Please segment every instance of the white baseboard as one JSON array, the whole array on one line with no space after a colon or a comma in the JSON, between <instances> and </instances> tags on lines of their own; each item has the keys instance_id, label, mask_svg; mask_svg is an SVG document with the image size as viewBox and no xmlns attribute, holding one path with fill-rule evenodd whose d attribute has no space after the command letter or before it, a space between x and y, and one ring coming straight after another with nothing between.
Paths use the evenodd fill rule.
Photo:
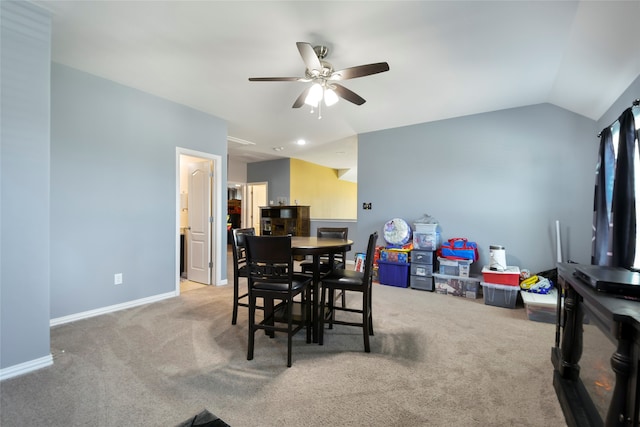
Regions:
<instances>
[{"instance_id":1,"label":"white baseboard","mask_svg":"<svg viewBox=\"0 0 640 427\"><path fill-rule=\"evenodd\" d=\"M36 359L16 365L5 368L0 370L0 381L11 378L21 375L29 373L34 371L40 369L53 365L53 358L51 354L49 355Z\"/></svg>"},{"instance_id":2,"label":"white baseboard","mask_svg":"<svg viewBox=\"0 0 640 427\"><path fill-rule=\"evenodd\" d=\"M131 301L123 303L109 306L61 317L52 319L50 321L50 327L51 327L88 318L100 315L114 312L142 305L156 302L177 296L179 294L175 291Z\"/></svg>"}]
</instances>

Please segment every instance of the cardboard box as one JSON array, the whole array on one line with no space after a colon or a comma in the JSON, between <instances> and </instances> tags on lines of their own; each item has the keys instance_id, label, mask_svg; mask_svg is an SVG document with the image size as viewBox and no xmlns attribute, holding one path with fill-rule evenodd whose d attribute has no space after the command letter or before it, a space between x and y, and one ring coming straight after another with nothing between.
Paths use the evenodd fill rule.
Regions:
<instances>
[{"instance_id":1,"label":"cardboard box","mask_svg":"<svg viewBox=\"0 0 640 427\"><path fill-rule=\"evenodd\" d=\"M386 248L381 250L380 259L387 262L392 262L409 263L409 254L410 250L400 249L388 249Z\"/></svg>"}]
</instances>

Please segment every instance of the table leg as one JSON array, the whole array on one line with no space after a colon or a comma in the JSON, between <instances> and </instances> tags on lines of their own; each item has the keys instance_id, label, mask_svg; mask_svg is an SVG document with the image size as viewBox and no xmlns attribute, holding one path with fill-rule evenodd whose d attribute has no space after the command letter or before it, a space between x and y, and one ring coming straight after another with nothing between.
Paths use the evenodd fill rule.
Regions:
<instances>
[{"instance_id":1,"label":"table leg","mask_svg":"<svg viewBox=\"0 0 640 427\"><path fill-rule=\"evenodd\" d=\"M320 272L320 255L313 255L313 280L312 303L312 321L313 343L318 343L319 333L319 318L318 314L319 310L319 302Z\"/></svg>"}]
</instances>

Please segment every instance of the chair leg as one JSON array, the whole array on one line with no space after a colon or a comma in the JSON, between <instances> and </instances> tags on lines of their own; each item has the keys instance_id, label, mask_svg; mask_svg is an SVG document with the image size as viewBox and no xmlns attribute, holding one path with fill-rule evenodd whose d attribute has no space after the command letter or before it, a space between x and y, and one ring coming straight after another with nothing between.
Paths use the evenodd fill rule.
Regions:
<instances>
[{"instance_id":1,"label":"chair leg","mask_svg":"<svg viewBox=\"0 0 640 427\"><path fill-rule=\"evenodd\" d=\"M369 333L370 320L369 313L370 313L367 293L363 293L363 299L362 304L363 302L362 321L363 330L364 344L365 352L370 353Z\"/></svg>"},{"instance_id":2,"label":"chair leg","mask_svg":"<svg viewBox=\"0 0 640 427\"><path fill-rule=\"evenodd\" d=\"M334 306L335 308L335 289L333 288L329 288L329 297L328 301L329 311L329 329L333 329L333 325L335 313Z\"/></svg>"},{"instance_id":3,"label":"chair leg","mask_svg":"<svg viewBox=\"0 0 640 427\"><path fill-rule=\"evenodd\" d=\"M291 299L287 301L287 316L288 320L287 325L287 367L291 367L292 363L292 336L293 322L292 318L293 314L293 300Z\"/></svg>"},{"instance_id":4,"label":"chair leg","mask_svg":"<svg viewBox=\"0 0 640 427\"><path fill-rule=\"evenodd\" d=\"M239 286L239 281L238 276L234 277L234 289L233 304L232 325L235 325L237 321L238 306Z\"/></svg>"},{"instance_id":5,"label":"chair leg","mask_svg":"<svg viewBox=\"0 0 640 427\"><path fill-rule=\"evenodd\" d=\"M255 328L255 311L256 301L254 297L249 296L249 330L248 343L247 360L252 360L254 355L254 350Z\"/></svg>"},{"instance_id":6,"label":"chair leg","mask_svg":"<svg viewBox=\"0 0 640 427\"><path fill-rule=\"evenodd\" d=\"M312 314L311 307L311 302L310 289L308 289L302 293L305 311L304 318L306 329L306 343L312 343L311 318Z\"/></svg>"},{"instance_id":7,"label":"chair leg","mask_svg":"<svg viewBox=\"0 0 640 427\"><path fill-rule=\"evenodd\" d=\"M319 345L323 345L324 329L325 317L326 291L323 286L321 290L321 300L320 305L321 315L319 316L318 335L318 341Z\"/></svg>"},{"instance_id":8,"label":"chair leg","mask_svg":"<svg viewBox=\"0 0 640 427\"><path fill-rule=\"evenodd\" d=\"M369 284L368 301L368 309L369 329L369 335L373 336L374 334L372 318L373 318L372 313L372 286L373 285Z\"/></svg>"},{"instance_id":9,"label":"chair leg","mask_svg":"<svg viewBox=\"0 0 640 427\"><path fill-rule=\"evenodd\" d=\"M273 315L274 315L275 303L273 298L263 297L264 305L264 319L270 318L270 321L268 322L265 321L265 325L274 326L274 322ZM265 334L271 338L275 337L275 330L269 330L265 329Z\"/></svg>"}]
</instances>

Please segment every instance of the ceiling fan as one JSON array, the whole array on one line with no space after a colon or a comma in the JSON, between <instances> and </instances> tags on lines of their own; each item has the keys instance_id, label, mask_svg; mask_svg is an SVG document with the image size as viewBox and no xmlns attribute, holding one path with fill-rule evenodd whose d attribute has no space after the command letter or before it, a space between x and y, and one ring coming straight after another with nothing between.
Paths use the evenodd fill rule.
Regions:
<instances>
[{"instance_id":1,"label":"ceiling fan","mask_svg":"<svg viewBox=\"0 0 640 427\"><path fill-rule=\"evenodd\" d=\"M313 81L313 84L303 91L293 104L292 108L299 108L306 104L314 108L321 108L321 100L328 106L335 104L340 97L357 105L365 104L366 100L354 92L336 82L384 72L389 70L388 62L382 62L363 65L342 69L336 71L330 63L324 60L328 53L328 48L324 46L314 46L305 42L297 42L297 47L306 67L305 77L251 77L248 81L291 81L308 83Z\"/></svg>"}]
</instances>

